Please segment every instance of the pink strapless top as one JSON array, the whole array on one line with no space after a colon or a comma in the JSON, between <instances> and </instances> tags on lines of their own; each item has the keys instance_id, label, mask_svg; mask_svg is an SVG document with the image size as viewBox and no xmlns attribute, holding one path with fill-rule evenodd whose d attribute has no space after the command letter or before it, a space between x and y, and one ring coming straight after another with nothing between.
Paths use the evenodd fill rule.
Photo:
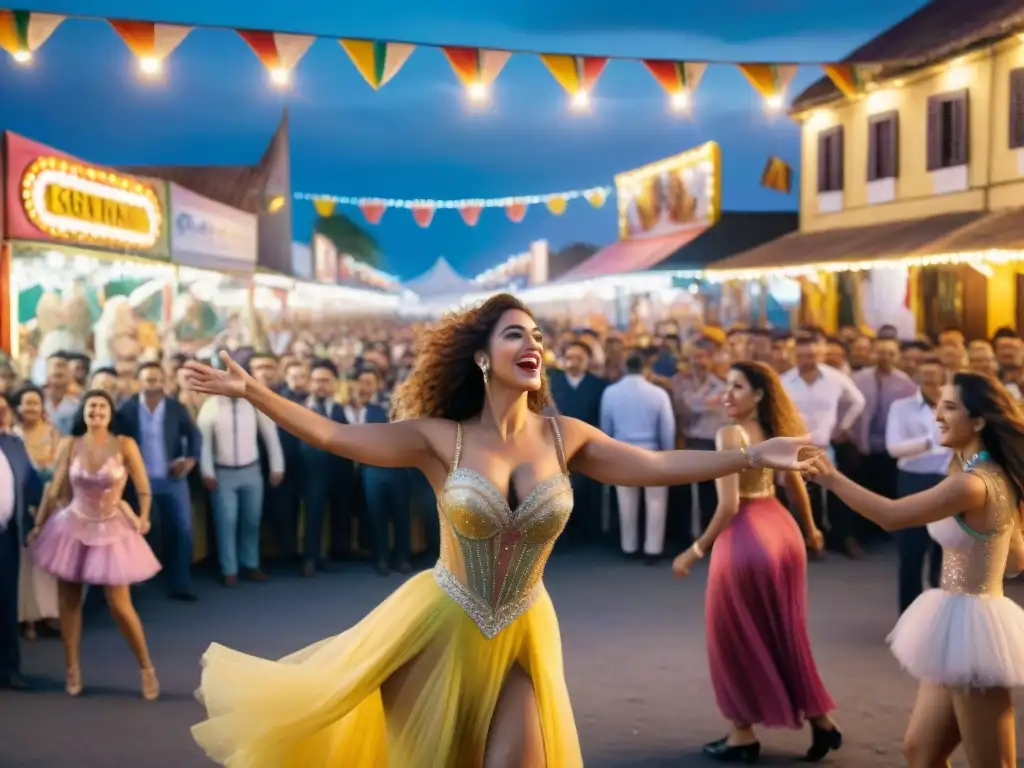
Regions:
<instances>
[{"instance_id":1,"label":"pink strapless top","mask_svg":"<svg viewBox=\"0 0 1024 768\"><path fill-rule=\"evenodd\" d=\"M72 492L72 498L69 507L76 515L90 521L99 522L123 513L120 504L128 476L127 470L119 454L109 458L96 472L91 473L86 470L78 457L74 458L69 469L69 480Z\"/></svg>"}]
</instances>

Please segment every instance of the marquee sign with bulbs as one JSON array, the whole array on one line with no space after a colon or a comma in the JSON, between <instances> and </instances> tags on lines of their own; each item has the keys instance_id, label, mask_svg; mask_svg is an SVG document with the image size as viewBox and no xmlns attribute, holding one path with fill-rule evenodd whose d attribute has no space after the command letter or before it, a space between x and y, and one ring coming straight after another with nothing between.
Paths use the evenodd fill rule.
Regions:
<instances>
[{"instance_id":1,"label":"marquee sign with bulbs","mask_svg":"<svg viewBox=\"0 0 1024 768\"><path fill-rule=\"evenodd\" d=\"M168 258L168 238L166 230L166 190L163 182L145 180L86 163L11 133L6 133L7 237L13 240L39 240L98 249L133 253L163 259Z\"/></svg>"}]
</instances>

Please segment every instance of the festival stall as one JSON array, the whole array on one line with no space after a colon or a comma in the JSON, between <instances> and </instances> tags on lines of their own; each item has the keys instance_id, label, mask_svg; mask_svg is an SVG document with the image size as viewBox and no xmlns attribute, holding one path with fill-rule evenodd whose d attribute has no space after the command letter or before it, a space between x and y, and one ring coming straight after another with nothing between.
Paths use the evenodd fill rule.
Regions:
<instances>
[{"instance_id":1,"label":"festival stall","mask_svg":"<svg viewBox=\"0 0 1024 768\"><path fill-rule=\"evenodd\" d=\"M3 314L0 342L29 377L40 382L46 357L57 350L80 351L129 373L146 348L159 345L158 321L137 315L129 300L134 291L154 281L165 283L174 275L170 257L167 209L167 186L162 182L119 173L84 161L7 131L3 136L4 186L3 250L0 277L8 303Z\"/></svg>"}]
</instances>

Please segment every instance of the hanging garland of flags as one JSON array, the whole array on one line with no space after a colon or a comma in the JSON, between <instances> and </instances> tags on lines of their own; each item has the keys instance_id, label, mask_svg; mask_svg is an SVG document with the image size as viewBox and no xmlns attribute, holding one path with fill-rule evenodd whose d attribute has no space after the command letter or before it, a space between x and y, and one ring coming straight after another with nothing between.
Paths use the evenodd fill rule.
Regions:
<instances>
[{"instance_id":1,"label":"hanging garland of flags","mask_svg":"<svg viewBox=\"0 0 1024 768\"><path fill-rule=\"evenodd\" d=\"M325 218L333 215L338 206L354 206L359 208L366 221L372 225L379 224L389 209L404 209L410 211L415 222L422 228L430 227L437 210L456 210L467 226L476 226L484 209L503 209L508 219L514 223L522 222L531 207L543 205L551 215L559 216L564 214L571 200L583 199L596 209L602 207L614 191L609 185L590 188L534 195L479 199L450 199L446 200L357 197L297 192L294 199L311 202L318 216Z\"/></svg>"},{"instance_id":2,"label":"hanging garland of flags","mask_svg":"<svg viewBox=\"0 0 1024 768\"><path fill-rule=\"evenodd\" d=\"M772 111L784 107L786 89L800 66L818 66L845 96L859 97L881 73L883 63L830 62L814 64L661 60L639 59L668 96L673 111L688 112L703 73L709 64L725 64L738 67ZM337 41L365 81L377 91L394 78L418 47L440 50L465 89L470 102L483 103L488 100L491 86L515 51L459 46L435 46L402 42L342 38ZM143 21L108 20L133 53L143 76L155 77L162 73L162 63L191 31L192 27ZM237 28L236 32L250 47L267 70L272 86L283 88L291 84L293 71L319 36ZM9 53L18 64L26 65L67 16L18 10L0 10L0 48ZM541 53L538 57L569 96L570 107L579 111L589 111L593 89L612 57Z\"/></svg>"}]
</instances>

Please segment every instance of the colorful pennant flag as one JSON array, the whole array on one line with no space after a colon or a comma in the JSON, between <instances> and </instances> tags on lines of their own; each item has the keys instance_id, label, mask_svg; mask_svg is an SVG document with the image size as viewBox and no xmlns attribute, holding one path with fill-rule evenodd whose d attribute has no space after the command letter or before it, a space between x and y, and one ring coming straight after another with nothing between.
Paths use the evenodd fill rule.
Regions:
<instances>
[{"instance_id":1,"label":"colorful pennant flag","mask_svg":"<svg viewBox=\"0 0 1024 768\"><path fill-rule=\"evenodd\" d=\"M110 20L110 24L140 62L146 62L152 66L155 61L156 67L175 50L191 31L192 27L147 22L116 20Z\"/></svg>"},{"instance_id":2,"label":"colorful pennant flag","mask_svg":"<svg viewBox=\"0 0 1024 768\"><path fill-rule=\"evenodd\" d=\"M528 205L522 202L514 202L506 206L506 213L510 221L514 223L520 223L526 216Z\"/></svg>"},{"instance_id":3,"label":"colorful pennant flag","mask_svg":"<svg viewBox=\"0 0 1024 768\"><path fill-rule=\"evenodd\" d=\"M360 202L358 206L367 222L372 225L379 224L386 210L386 203L382 200L365 200Z\"/></svg>"},{"instance_id":4,"label":"colorful pennant flag","mask_svg":"<svg viewBox=\"0 0 1024 768\"><path fill-rule=\"evenodd\" d=\"M789 64L751 63L742 63L737 65L740 70L758 93L766 99L780 99L798 70L798 66Z\"/></svg>"},{"instance_id":5,"label":"colorful pennant flag","mask_svg":"<svg viewBox=\"0 0 1024 768\"><path fill-rule=\"evenodd\" d=\"M792 191L793 169L789 164L777 156L771 156L766 164L761 177L761 185L765 187L788 195Z\"/></svg>"},{"instance_id":6,"label":"colorful pennant flag","mask_svg":"<svg viewBox=\"0 0 1024 768\"><path fill-rule=\"evenodd\" d=\"M479 221L484 206L477 204L467 204L457 208L464 223L468 226L475 227Z\"/></svg>"},{"instance_id":7,"label":"colorful pennant flag","mask_svg":"<svg viewBox=\"0 0 1024 768\"><path fill-rule=\"evenodd\" d=\"M371 87L376 90L388 83L407 61L415 49L415 45L378 41L343 39L338 41L356 68Z\"/></svg>"},{"instance_id":8,"label":"colorful pennant flag","mask_svg":"<svg viewBox=\"0 0 1024 768\"><path fill-rule=\"evenodd\" d=\"M262 31L238 30L238 34L251 48L270 73L272 80L278 85L287 85L291 72L306 53L315 40L314 36L288 34Z\"/></svg>"},{"instance_id":9,"label":"colorful pennant flag","mask_svg":"<svg viewBox=\"0 0 1024 768\"><path fill-rule=\"evenodd\" d=\"M823 64L822 69L836 87L847 97L856 97L865 91L868 84L881 68L877 65L871 65L848 63L834 63L832 64Z\"/></svg>"},{"instance_id":10,"label":"colorful pennant flag","mask_svg":"<svg viewBox=\"0 0 1024 768\"><path fill-rule=\"evenodd\" d=\"M318 216L322 218L327 218L333 215L336 207L335 201L329 198L314 198L313 201L314 208Z\"/></svg>"},{"instance_id":11,"label":"colorful pennant flag","mask_svg":"<svg viewBox=\"0 0 1024 768\"><path fill-rule=\"evenodd\" d=\"M596 188L585 193L585 197L590 204L595 208L601 208L605 203L608 197L608 190L601 188Z\"/></svg>"},{"instance_id":12,"label":"colorful pennant flag","mask_svg":"<svg viewBox=\"0 0 1024 768\"><path fill-rule=\"evenodd\" d=\"M65 16L59 15L18 10L0 10L0 47L7 52L19 63L29 63L35 51L42 46L64 20Z\"/></svg>"},{"instance_id":13,"label":"colorful pennant flag","mask_svg":"<svg viewBox=\"0 0 1024 768\"><path fill-rule=\"evenodd\" d=\"M644 60L643 64L670 97L676 100L688 99L696 90L708 65L702 62L689 62L666 60Z\"/></svg>"},{"instance_id":14,"label":"colorful pennant flag","mask_svg":"<svg viewBox=\"0 0 1024 768\"><path fill-rule=\"evenodd\" d=\"M567 199L564 197L555 196L548 199L546 205L548 210L552 215L559 216L565 213L567 209Z\"/></svg>"},{"instance_id":15,"label":"colorful pennant flag","mask_svg":"<svg viewBox=\"0 0 1024 768\"><path fill-rule=\"evenodd\" d=\"M463 85L468 89L489 87L501 72L511 55L509 51L494 50L478 48L445 46L442 50L451 67Z\"/></svg>"},{"instance_id":16,"label":"colorful pennant flag","mask_svg":"<svg viewBox=\"0 0 1024 768\"><path fill-rule=\"evenodd\" d=\"M585 97L591 93L598 79L608 63L608 59L603 57L579 56L555 54L541 54L540 58L554 78L572 98Z\"/></svg>"},{"instance_id":17,"label":"colorful pennant flag","mask_svg":"<svg viewBox=\"0 0 1024 768\"><path fill-rule=\"evenodd\" d=\"M421 228L426 228L430 226L436 210L435 206L428 204L418 204L411 207L412 214L415 221Z\"/></svg>"}]
</instances>

